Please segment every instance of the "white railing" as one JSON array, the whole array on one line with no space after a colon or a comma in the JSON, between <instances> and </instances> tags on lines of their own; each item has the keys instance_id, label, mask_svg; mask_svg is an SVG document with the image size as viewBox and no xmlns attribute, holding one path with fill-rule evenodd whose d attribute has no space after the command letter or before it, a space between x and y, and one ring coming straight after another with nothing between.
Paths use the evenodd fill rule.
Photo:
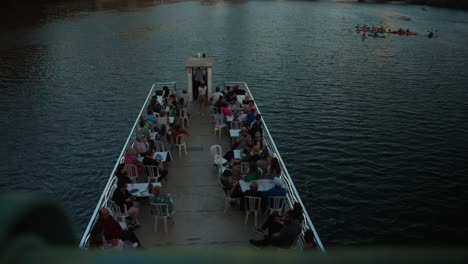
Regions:
<instances>
[{"instance_id":1,"label":"white railing","mask_svg":"<svg viewBox=\"0 0 468 264\"><path fill-rule=\"evenodd\" d=\"M299 195L297 191L286 167L277 148L269 131L263 116L262 115L263 132L263 136L266 142L270 152L278 158L282 172L282 177L288 190L287 196L287 201L288 209L292 209L294 203L297 202L301 205L304 213L305 219L305 223L304 230L308 228L312 230L317 245L321 251L325 253L325 250L316 230ZM239 85L239 87L245 90L247 95L253 100L254 100L249 88L245 82L224 82L224 87L228 86L232 87L235 85ZM298 242L302 248L304 244L304 239L302 235ZM256 103L257 113L261 115L261 113Z\"/></svg>"},{"instance_id":2,"label":"white railing","mask_svg":"<svg viewBox=\"0 0 468 264\"><path fill-rule=\"evenodd\" d=\"M126 150L132 145L135 139L138 125L141 116L144 114L152 95L163 86L167 85L169 88L174 87L175 90L175 83L157 83L153 84L144 104L141 109L132 128L132 132L130 133L125 144L109 177L106 185L103 191L86 229L84 233L80 242L80 248L85 248L91 231L97 219L99 209L106 206L110 197L111 193L111 189L114 183L114 176L117 168L120 163L122 163L124 155L126 154ZM167 84L173 84L171 87Z\"/></svg>"}]
</instances>

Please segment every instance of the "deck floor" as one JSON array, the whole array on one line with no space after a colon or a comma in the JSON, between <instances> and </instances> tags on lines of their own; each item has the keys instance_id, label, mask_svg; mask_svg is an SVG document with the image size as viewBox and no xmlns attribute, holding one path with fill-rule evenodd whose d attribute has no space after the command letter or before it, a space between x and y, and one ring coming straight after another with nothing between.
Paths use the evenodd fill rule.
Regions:
<instances>
[{"instance_id":1,"label":"deck floor","mask_svg":"<svg viewBox=\"0 0 468 264\"><path fill-rule=\"evenodd\" d=\"M173 161L169 162L169 173L162 189L164 194L171 194L173 199L175 212L174 218L175 224L168 220L168 232L164 233L164 224L162 220L158 220L158 231L154 231L154 217L150 212L149 204L147 200L142 201L141 205L140 228L134 231L145 248L156 248L160 246L169 247L187 247L191 248L210 247L251 247L248 241L250 239L260 239L262 236L254 232L254 217L250 215L248 225L244 224L244 215L240 210L238 205L229 207L226 213L224 213L224 193L218 182L217 170L213 163L210 151L211 146L217 144L221 145L223 153L229 149L231 140L227 131L223 129L221 137L214 136L212 126L209 122L208 106L204 117L197 114L197 104L191 106L190 126L187 128L190 134L187 143L187 156L183 153L180 159L177 149L172 149ZM259 215L258 224L263 223L264 218Z\"/></svg>"}]
</instances>

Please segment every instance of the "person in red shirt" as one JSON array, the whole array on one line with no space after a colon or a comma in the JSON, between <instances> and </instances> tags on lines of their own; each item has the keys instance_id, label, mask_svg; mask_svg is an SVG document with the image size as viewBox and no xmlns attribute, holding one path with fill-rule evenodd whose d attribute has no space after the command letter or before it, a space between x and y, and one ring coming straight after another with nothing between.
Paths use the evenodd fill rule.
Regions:
<instances>
[{"instance_id":1,"label":"person in red shirt","mask_svg":"<svg viewBox=\"0 0 468 264\"><path fill-rule=\"evenodd\" d=\"M181 142L177 142L177 136L184 134L185 135L189 135L189 133L186 129L182 128L181 127L178 123L174 125L174 131L172 133L173 142L176 144L178 144Z\"/></svg>"},{"instance_id":2,"label":"person in red shirt","mask_svg":"<svg viewBox=\"0 0 468 264\"><path fill-rule=\"evenodd\" d=\"M126 230L122 229L121 225L114 219L110 213L109 209L105 208L101 208L99 211L99 218L95 225L101 225L106 240L120 239L124 241L128 240L134 243L137 243L140 248L142 247L140 242L134 233L130 230Z\"/></svg>"}]
</instances>

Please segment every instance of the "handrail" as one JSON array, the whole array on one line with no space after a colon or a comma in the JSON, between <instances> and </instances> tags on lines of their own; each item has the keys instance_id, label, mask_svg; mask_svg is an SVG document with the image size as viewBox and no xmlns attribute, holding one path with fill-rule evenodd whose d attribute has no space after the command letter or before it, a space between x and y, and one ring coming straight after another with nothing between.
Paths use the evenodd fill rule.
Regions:
<instances>
[{"instance_id":1,"label":"handrail","mask_svg":"<svg viewBox=\"0 0 468 264\"><path fill-rule=\"evenodd\" d=\"M133 137L133 135L138 124L141 116L144 112L152 94L155 87L156 83L154 83L151 88L150 92L149 92L144 105L142 107L130 133L124 146L114 167L101 196L91 218L83 235L80 242L80 248L84 248L89 237L89 234L97 218L98 212L108 201L104 201L106 196L109 192L112 185L113 178L116 170L118 166L121 162L123 156L127 149L127 148Z\"/></svg>"},{"instance_id":2,"label":"handrail","mask_svg":"<svg viewBox=\"0 0 468 264\"><path fill-rule=\"evenodd\" d=\"M263 136L267 135L267 141L272 144L268 144L273 148L273 153L276 154L278 160L282 169L283 174L283 178L285 178L288 186L290 190L294 194L292 198L298 202L301 206L305 216L307 224L312 231L316 242L321 251L324 253L326 252L316 230L297 191L295 187L288 171L278 150L270 133L263 116L262 115L263 122L262 122L264 129ZM224 86L229 85L243 85L251 99L254 100L251 92L249 88L245 82L234 82L230 81L228 82L224 82ZM255 104L257 107L257 113L261 114L259 109L257 105ZM290 203L293 201L289 201Z\"/></svg>"}]
</instances>

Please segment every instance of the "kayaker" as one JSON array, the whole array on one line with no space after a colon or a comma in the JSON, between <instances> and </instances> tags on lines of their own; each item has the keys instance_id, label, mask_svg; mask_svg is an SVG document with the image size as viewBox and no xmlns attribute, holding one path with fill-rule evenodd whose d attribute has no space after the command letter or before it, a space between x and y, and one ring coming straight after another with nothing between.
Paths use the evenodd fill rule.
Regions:
<instances>
[{"instance_id":1,"label":"kayaker","mask_svg":"<svg viewBox=\"0 0 468 264\"><path fill-rule=\"evenodd\" d=\"M428 36L430 38L434 37L434 33L431 31Z\"/></svg>"},{"instance_id":2,"label":"kayaker","mask_svg":"<svg viewBox=\"0 0 468 264\"><path fill-rule=\"evenodd\" d=\"M407 28L406 33L409 33L410 32L409 28Z\"/></svg>"}]
</instances>

